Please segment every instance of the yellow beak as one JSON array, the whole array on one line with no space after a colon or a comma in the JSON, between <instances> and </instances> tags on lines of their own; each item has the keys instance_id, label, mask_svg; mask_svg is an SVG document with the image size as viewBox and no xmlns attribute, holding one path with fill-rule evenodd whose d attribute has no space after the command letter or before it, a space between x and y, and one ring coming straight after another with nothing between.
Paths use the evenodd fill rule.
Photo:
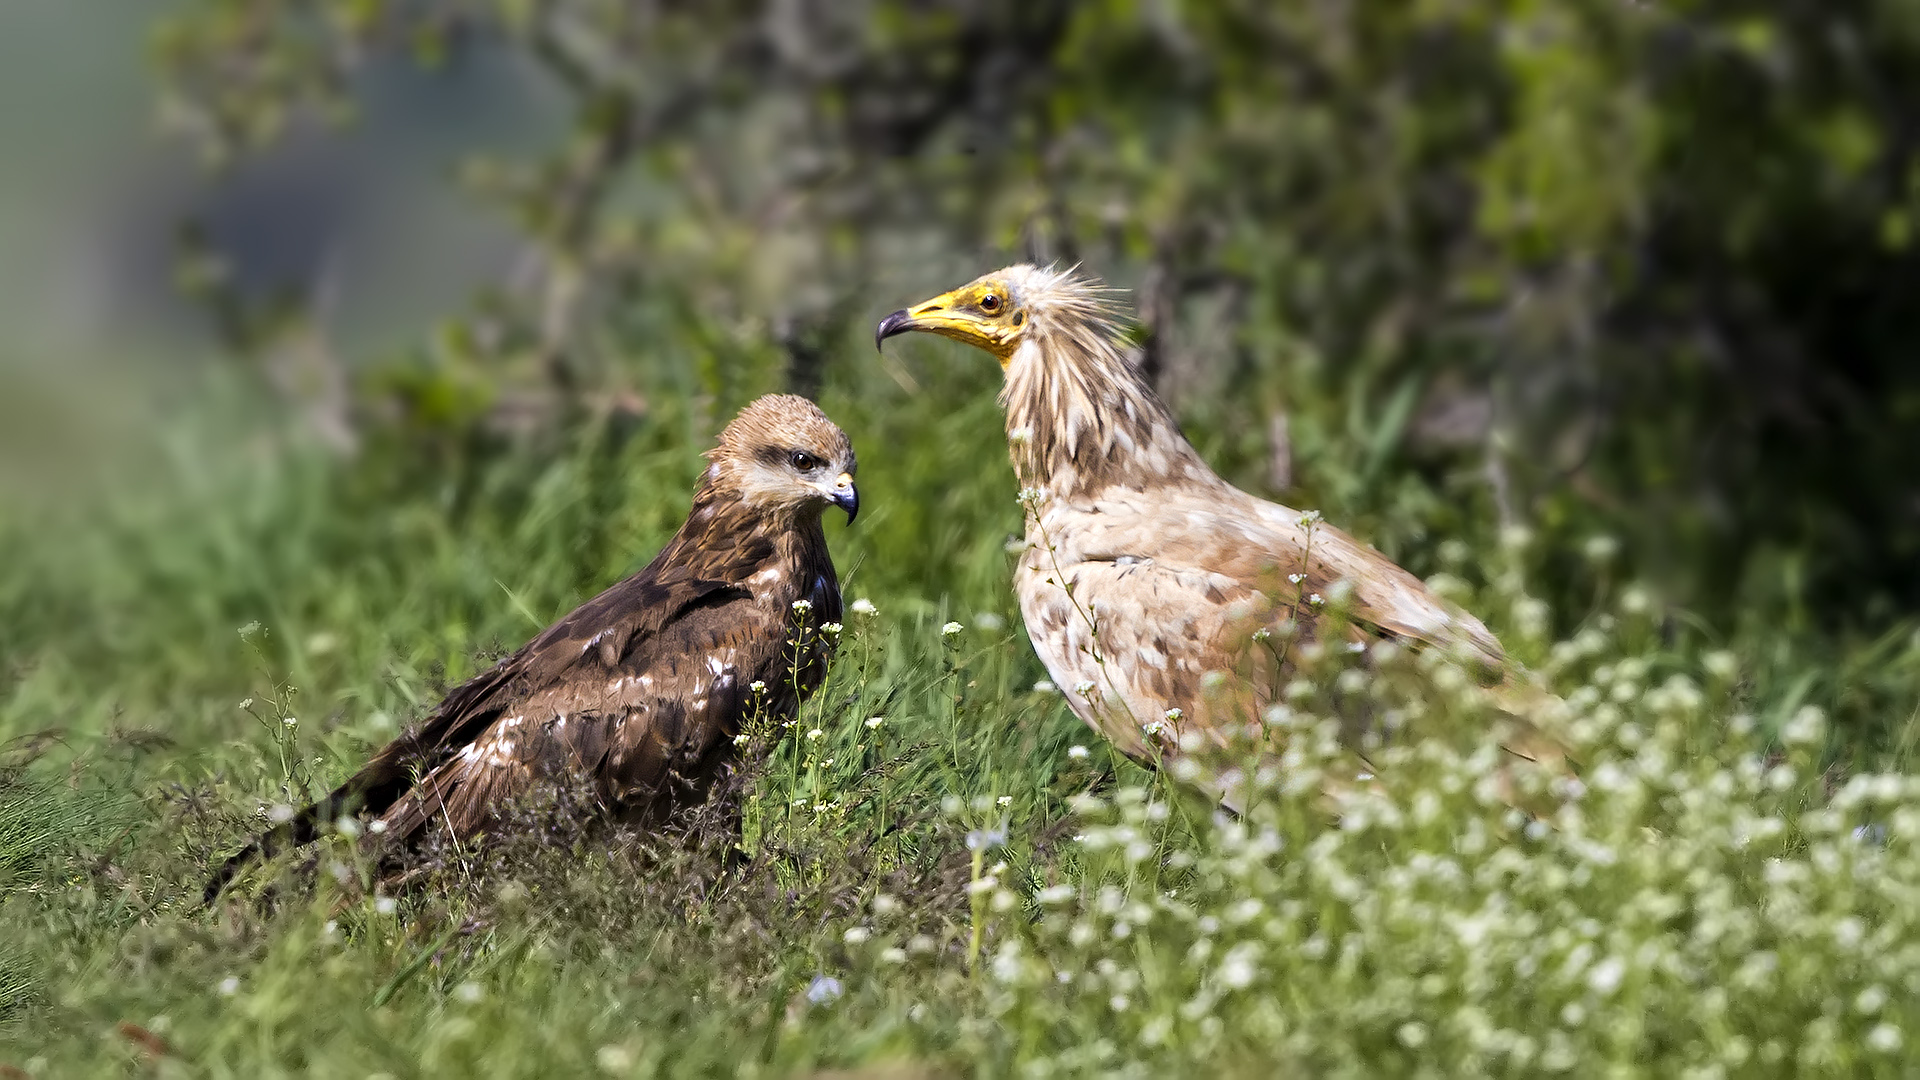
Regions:
<instances>
[{"instance_id":1,"label":"yellow beak","mask_svg":"<svg viewBox=\"0 0 1920 1080\"><path fill-rule=\"evenodd\" d=\"M875 341L877 350L887 338L910 331L927 332L950 338L981 349L998 357L1004 366L1013 353L1017 328L980 318L969 311L956 290L931 299L913 307L894 312L881 321L876 330Z\"/></svg>"}]
</instances>

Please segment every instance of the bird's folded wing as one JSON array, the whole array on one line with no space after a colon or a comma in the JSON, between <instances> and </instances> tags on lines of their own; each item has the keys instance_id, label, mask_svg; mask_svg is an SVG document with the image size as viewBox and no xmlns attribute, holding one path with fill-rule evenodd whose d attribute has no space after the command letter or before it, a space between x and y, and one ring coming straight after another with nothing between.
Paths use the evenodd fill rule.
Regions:
<instances>
[{"instance_id":1,"label":"bird's folded wing","mask_svg":"<svg viewBox=\"0 0 1920 1080\"><path fill-rule=\"evenodd\" d=\"M739 600L747 591L726 583L663 573L653 565L592 598L495 667L451 691L419 729L387 745L326 801L345 796L379 813L418 776L434 769L475 741L518 703L576 684L602 686L610 676L632 665L635 653L658 653L662 632L697 611Z\"/></svg>"},{"instance_id":2,"label":"bird's folded wing","mask_svg":"<svg viewBox=\"0 0 1920 1080\"><path fill-rule=\"evenodd\" d=\"M1101 644L1117 661L1098 670L1098 681L1127 683L1137 719L1156 720L1155 707L1219 713L1223 704L1246 716L1257 701L1270 700L1272 671L1248 645L1254 630L1296 620L1299 633L1310 640L1326 632L1318 625L1327 606L1339 606L1346 614L1348 639L1360 642L1377 635L1454 652L1492 693L1494 707L1534 728L1555 723L1559 699L1529 683L1525 672L1509 662L1496 638L1473 616L1444 602L1414 576L1337 528L1230 490L1226 497L1168 498L1148 508L1133 501L1093 506L1077 520L1056 520L1059 553L1072 562L1075 593L1100 629ZM1523 730L1511 739L1514 753L1535 758L1561 756L1557 741ZM1063 632L1052 651L1065 661L1086 644ZM1142 742L1136 732L1108 732L1132 752ZM1210 670L1236 677L1202 686Z\"/></svg>"},{"instance_id":3,"label":"bird's folded wing","mask_svg":"<svg viewBox=\"0 0 1920 1080\"><path fill-rule=\"evenodd\" d=\"M662 632L697 613L721 605L739 605L747 591L723 582L698 578L659 560L601 593L496 666L452 690L419 728L392 741L329 795L302 809L288 822L256 838L217 869L205 891L210 901L247 861L315 840L321 825L353 810L378 815L387 811L417 780L449 762L480 738L515 705L580 680L602 684L619 665L634 663L635 653L660 653Z\"/></svg>"},{"instance_id":4,"label":"bird's folded wing","mask_svg":"<svg viewBox=\"0 0 1920 1080\"><path fill-rule=\"evenodd\" d=\"M408 791L385 815L389 833L405 838L435 820L464 835L485 827L506 800L529 792L537 779L573 774L592 779L594 797L608 810L646 806L656 798L693 790L710 774L735 734L755 681L778 688L784 681L785 627L766 607L747 597L731 597L681 610L680 616L633 643L612 670L594 668L514 701L480 734Z\"/></svg>"},{"instance_id":5,"label":"bird's folded wing","mask_svg":"<svg viewBox=\"0 0 1920 1080\"><path fill-rule=\"evenodd\" d=\"M1498 642L1476 618L1443 602L1424 583L1375 550L1325 522L1304 522L1300 512L1253 498L1223 485L1221 490L1173 494L1147 508L1132 502L1115 506L1097 504L1085 518L1079 546L1092 559L1129 555L1152 560L1165 568L1203 570L1234 582L1240 605L1247 632L1294 615L1304 615L1336 600L1353 622L1410 643L1459 650L1489 670L1503 669L1506 660Z\"/></svg>"}]
</instances>

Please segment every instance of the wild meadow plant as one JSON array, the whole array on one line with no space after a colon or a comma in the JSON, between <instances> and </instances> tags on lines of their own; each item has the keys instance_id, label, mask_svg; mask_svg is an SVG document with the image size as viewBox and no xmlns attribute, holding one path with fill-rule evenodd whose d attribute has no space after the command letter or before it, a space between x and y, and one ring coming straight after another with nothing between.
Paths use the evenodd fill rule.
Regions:
<instances>
[{"instance_id":1,"label":"wild meadow plant","mask_svg":"<svg viewBox=\"0 0 1920 1080\"><path fill-rule=\"evenodd\" d=\"M1920 780L1836 756L1840 735L1805 695L1760 692L1763 658L1744 644L1704 646L1644 588L1618 586L1608 543L1589 544L1593 610L1559 613L1529 593L1534 540L1517 529L1486 545L1440 544L1435 585L1482 615L1565 705L1555 722L1574 767L1538 768L1498 749L1498 722L1469 675L1447 657L1378 644L1361 654L1280 641L1299 674L1249 726L1240 760L1141 769L1071 717L987 571L935 599L906 579L869 577L855 532L849 600L829 681L794 717L749 716L737 775L706 804L653 831L595 827L584 791L514 808L506 829L484 845L428 845L396 879L350 818L308 853L276 861L212 911L195 903L208 863L359 763L369 747L530 625L472 565L519 565L532 610L564 609L580 588L575 520L549 474L550 528L532 531L504 495L500 519L441 524L426 510L396 515L427 540L414 561L374 559L325 512L259 513L259 536L200 557L192 529L130 531L113 575L85 578L94 608L124 612L110 670L81 664L77 630L47 622L5 705L10 738L65 714L103 717L97 730L9 742L0 785L0 1063L42 1077L150 1069L162 1075L784 1075L867 1065L914 1075L1905 1075L1920 1016ZM224 588L284 580L248 633L196 583L218 571ZM1228 815L1201 794L1213 766L1240 770L1245 813ZM254 536L214 508L204 516L224 538ZM336 544L283 536L294 519ZM142 568L149 536L170 573Z\"/></svg>"},{"instance_id":2,"label":"wild meadow plant","mask_svg":"<svg viewBox=\"0 0 1920 1080\"><path fill-rule=\"evenodd\" d=\"M1841 776L1821 766L1829 734L1822 710L1803 705L1768 735L1739 695L1740 659L1709 651L1693 666L1621 642L1651 639L1646 593L1634 590L1572 639L1545 648L1541 673L1565 694L1561 723L1576 771L1534 765L1505 753L1481 695L1447 658L1378 644L1365 659L1329 649L1265 716L1245 814L1213 810L1180 783L1202 767L1189 757L1149 783L1125 782L1067 800L1079 831L1025 884L990 854L1007 833L973 831L968 966L986 941L970 1009L992 1019L994 1059L1019 1075L1270 1075L1273 1068L1319 1075L1639 1074L1680 1075L1906 1075L1920 1006L1920 778L1889 772ZM1363 701L1389 730L1410 727L1421 737L1368 738L1366 766L1378 780L1348 791L1330 817L1321 782L1356 772L1347 719ZM891 974L908 955L955 961L887 934L885 912L857 934L878 978L909 990L914 981ZM1536 602L1514 590L1515 627L1538 645L1547 620ZM1516 809L1510 791L1531 795L1535 814Z\"/></svg>"}]
</instances>

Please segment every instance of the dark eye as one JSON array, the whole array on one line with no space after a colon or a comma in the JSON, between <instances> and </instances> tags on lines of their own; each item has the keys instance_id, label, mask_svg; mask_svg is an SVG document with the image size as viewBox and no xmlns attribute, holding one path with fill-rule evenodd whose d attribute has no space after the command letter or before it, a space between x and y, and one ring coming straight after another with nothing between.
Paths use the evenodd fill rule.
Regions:
<instances>
[{"instance_id":1,"label":"dark eye","mask_svg":"<svg viewBox=\"0 0 1920 1080\"><path fill-rule=\"evenodd\" d=\"M822 465L822 460L804 451L794 450L790 456L790 463L797 471L808 472L818 468Z\"/></svg>"},{"instance_id":2,"label":"dark eye","mask_svg":"<svg viewBox=\"0 0 1920 1080\"><path fill-rule=\"evenodd\" d=\"M979 305L982 310L989 313L995 312L999 309L1001 302L1000 298L996 294L988 293L979 301Z\"/></svg>"}]
</instances>

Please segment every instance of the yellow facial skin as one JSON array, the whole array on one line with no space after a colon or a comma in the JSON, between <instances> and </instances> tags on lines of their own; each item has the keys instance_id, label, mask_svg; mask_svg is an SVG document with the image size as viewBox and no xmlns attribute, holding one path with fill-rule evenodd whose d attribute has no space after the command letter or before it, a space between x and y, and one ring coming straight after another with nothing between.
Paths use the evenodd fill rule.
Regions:
<instances>
[{"instance_id":1,"label":"yellow facial skin","mask_svg":"<svg viewBox=\"0 0 1920 1080\"><path fill-rule=\"evenodd\" d=\"M887 316L876 330L876 348L888 337L910 331L934 333L977 347L996 356L1004 369L1009 362L1026 328L1027 316L1013 301L1006 285L994 279L982 279Z\"/></svg>"}]
</instances>

